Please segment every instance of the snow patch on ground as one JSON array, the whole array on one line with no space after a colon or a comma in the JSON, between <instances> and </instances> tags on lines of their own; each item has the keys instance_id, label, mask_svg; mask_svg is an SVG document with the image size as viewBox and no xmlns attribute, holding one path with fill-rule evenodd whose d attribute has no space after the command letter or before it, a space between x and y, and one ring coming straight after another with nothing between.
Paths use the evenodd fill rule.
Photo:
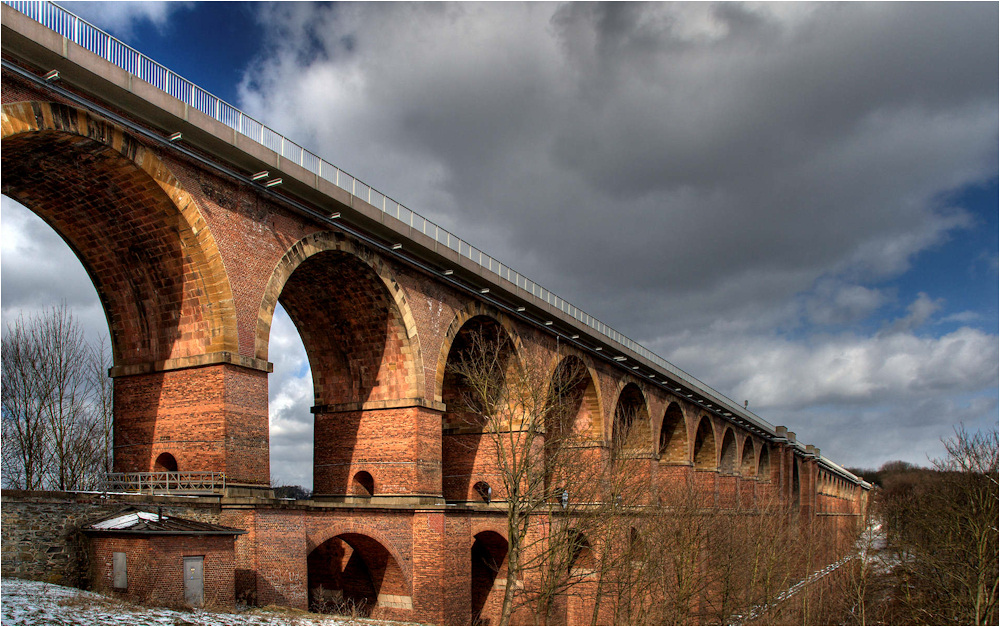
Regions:
<instances>
[{"instance_id":1,"label":"snow patch on ground","mask_svg":"<svg viewBox=\"0 0 1000 627\"><path fill-rule=\"evenodd\" d=\"M255 608L232 613L207 611L198 609L189 611L141 606L116 598L58 585L4 577L0 582L0 625L11 625L366 625L389 624L385 621L373 621L316 614L285 608Z\"/></svg>"}]
</instances>

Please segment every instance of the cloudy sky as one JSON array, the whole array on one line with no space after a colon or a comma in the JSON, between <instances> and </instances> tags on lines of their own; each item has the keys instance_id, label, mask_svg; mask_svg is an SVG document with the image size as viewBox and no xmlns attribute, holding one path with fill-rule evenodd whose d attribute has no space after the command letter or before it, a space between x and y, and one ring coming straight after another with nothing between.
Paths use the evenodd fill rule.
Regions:
<instances>
[{"instance_id":1,"label":"cloudy sky","mask_svg":"<svg viewBox=\"0 0 1000 627\"><path fill-rule=\"evenodd\" d=\"M774 423L783 424L843 465L875 467L892 458L926 465L959 421L974 430L998 425L998 8L995 3L843 4L438 4L150 3L65 3L69 7L162 63L519 270ZM2 206L2 311L5 324L22 311L65 299L96 334L107 332L95 293L72 254L48 227L5 197ZM311 485L311 386L304 352L291 322L282 314L272 330L271 427L273 476L289 482Z\"/></svg>"}]
</instances>

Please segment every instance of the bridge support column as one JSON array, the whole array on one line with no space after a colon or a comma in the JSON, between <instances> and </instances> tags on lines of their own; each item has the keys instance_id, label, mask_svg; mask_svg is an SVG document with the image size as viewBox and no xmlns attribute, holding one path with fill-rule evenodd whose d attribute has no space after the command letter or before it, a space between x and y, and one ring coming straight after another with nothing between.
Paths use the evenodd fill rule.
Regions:
<instances>
[{"instance_id":1,"label":"bridge support column","mask_svg":"<svg viewBox=\"0 0 1000 627\"><path fill-rule=\"evenodd\" d=\"M111 369L114 377L114 467L116 472L146 472L158 470L225 472L227 484L269 486L269 455L267 391L267 371L228 363L216 363L208 365L132 374L125 368Z\"/></svg>"},{"instance_id":2,"label":"bridge support column","mask_svg":"<svg viewBox=\"0 0 1000 627\"><path fill-rule=\"evenodd\" d=\"M442 492L441 447L442 409L422 399L403 399L361 404L314 406L315 421L314 440L314 491L317 496L350 497L416 497L439 502ZM370 486L358 480L359 473L366 473L371 480Z\"/></svg>"},{"instance_id":3,"label":"bridge support column","mask_svg":"<svg viewBox=\"0 0 1000 627\"><path fill-rule=\"evenodd\" d=\"M468 514L463 512L448 513L438 510L414 512L412 529L413 589L414 616L425 622L435 624L466 625L471 623L471 600L470 523Z\"/></svg>"}]
</instances>

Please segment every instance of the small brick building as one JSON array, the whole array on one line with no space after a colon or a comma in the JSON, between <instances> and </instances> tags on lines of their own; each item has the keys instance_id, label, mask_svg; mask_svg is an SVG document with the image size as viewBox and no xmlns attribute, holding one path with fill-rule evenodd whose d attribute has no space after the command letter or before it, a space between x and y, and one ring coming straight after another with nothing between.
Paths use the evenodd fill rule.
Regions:
<instances>
[{"instance_id":1,"label":"small brick building","mask_svg":"<svg viewBox=\"0 0 1000 627\"><path fill-rule=\"evenodd\" d=\"M234 606L235 553L234 548L236 537L246 532L238 529L154 513L133 511L84 526L82 530L90 539L92 580L96 589L118 593L140 602L169 605L213 606L230 608Z\"/></svg>"}]
</instances>

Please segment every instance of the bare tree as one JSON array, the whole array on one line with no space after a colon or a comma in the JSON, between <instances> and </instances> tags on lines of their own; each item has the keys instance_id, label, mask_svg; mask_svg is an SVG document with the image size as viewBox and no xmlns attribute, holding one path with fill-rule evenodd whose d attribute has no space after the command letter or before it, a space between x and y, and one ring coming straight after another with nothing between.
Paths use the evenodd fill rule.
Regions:
<instances>
[{"instance_id":1,"label":"bare tree","mask_svg":"<svg viewBox=\"0 0 1000 627\"><path fill-rule=\"evenodd\" d=\"M2 384L4 484L9 486L27 489L48 489L70 490L94 488L108 467L110 457L111 383L94 373L95 369L104 370L104 348L88 346L78 323L64 304L39 315L29 317L19 316L14 325L9 326L2 342L3 377Z\"/></svg>"},{"instance_id":2,"label":"bare tree","mask_svg":"<svg viewBox=\"0 0 1000 627\"><path fill-rule=\"evenodd\" d=\"M491 496L492 500L503 503L506 511L508 549L505 589L500 619L500 624L508 624L516 607L531 603L544 621L555 595L569 583L563 574L569 572L580 533L567 520L563 495L569 485L574 486L574 502L589 501L592 497L583 493L595 482L582 478L593 472L592 462L578 452L587 446L587 437L571 423L579 405L578 389L586 371L578 367L558 368L551 374L542 357L534 354L515 354L508 338L501 333L472 334L448 372L458 380L464 419L468 425L480 430L491 453L490 458L500 489ZM531 571L536 582L519 602L515 598L519 589L524 589L526 571ZM536 527L550 520L544 532Z\"/></svg>"}]
</instances>

